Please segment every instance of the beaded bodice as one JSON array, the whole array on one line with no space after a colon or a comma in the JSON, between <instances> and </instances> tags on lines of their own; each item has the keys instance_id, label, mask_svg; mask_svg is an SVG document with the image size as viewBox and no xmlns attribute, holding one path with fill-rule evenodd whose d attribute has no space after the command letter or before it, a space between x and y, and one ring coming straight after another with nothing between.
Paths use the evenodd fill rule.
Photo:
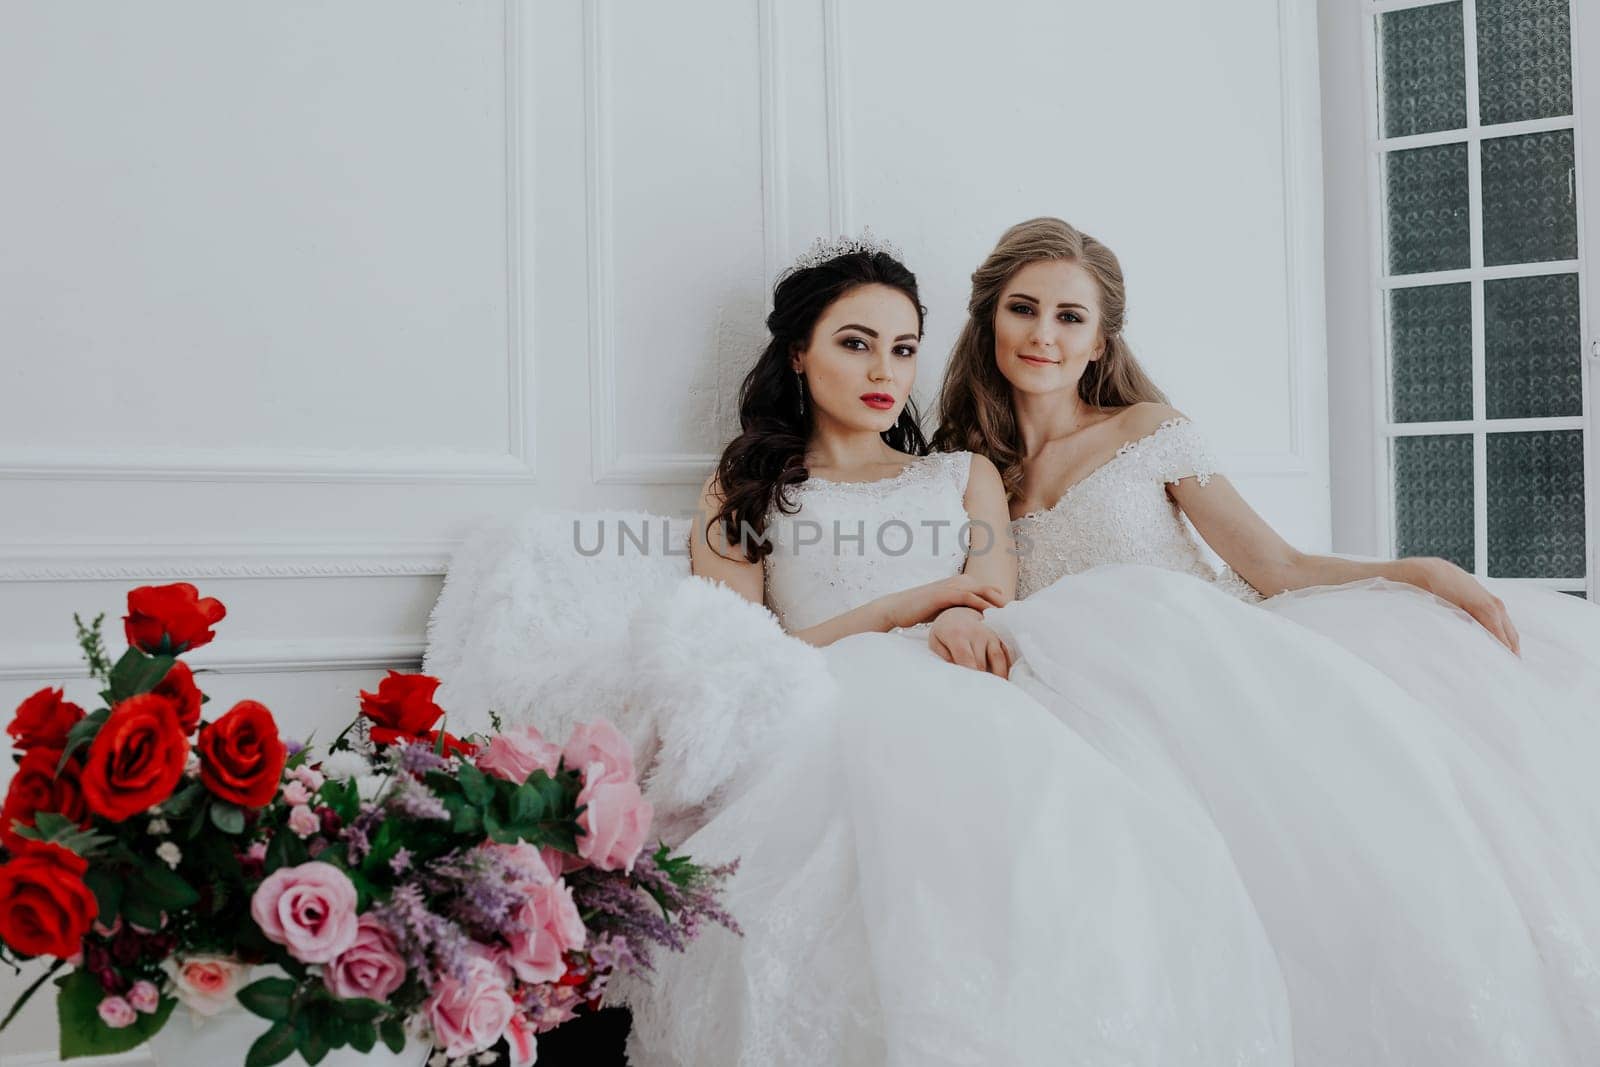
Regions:
<instances>
[{"instance_id":1,"label":"beaded bodice","mask_svg":"<svg viewBox=\"0 0 1600 1067\"><path fill-rule=\"evenodd\" d=\"M1173 419L1162 423L1154 432L1119 449L1114 457L1072 486L1053 506L1020 517L1011 523L1019 558L1018 597L1024 597L1067 575L1110 563L1147 564L1194 575L1214 583L1230 594L1246 600L1260 600L1260 595L1226 566L1219 573L1207 561L1191 528L1165 489L1167 485L1192 476L1205 486L1215 471L1215 463L1202 436L1188 419Z\"/></svg>"},{"instance_id":2,"label":"beaded bodice","mask_svg":"<svg viewBox=\"0 0 1600 1067\"><path fill-rule=\"evenodd\" d=\"M767 517L767 534L773 549L764 559L766 601L787 631L803 630L879 597L960 573L966 560L966 536L981 546L983 537L963 529L968 520L964 500L971 459L970 452L937 453L913 459L898 476L871 482L845 483L812 477L788 490L798 509L791 515L774 509Z\"/></svg>"}]
</instances>

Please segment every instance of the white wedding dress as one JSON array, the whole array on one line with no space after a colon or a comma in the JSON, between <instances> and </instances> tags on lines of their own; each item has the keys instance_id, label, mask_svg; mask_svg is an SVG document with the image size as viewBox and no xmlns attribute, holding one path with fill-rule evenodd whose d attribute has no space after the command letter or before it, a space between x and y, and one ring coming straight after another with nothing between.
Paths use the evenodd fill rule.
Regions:
<instances>
[{"instance_id":1,"label":"white wedding dress","mask_svg":"<svg viewBox=\"0 0 1600 1067\"><path fill-rule=\"evenodd\" d=\"M1573 598L1496 583L1523 635L1523 658L1512 657L1464 613L1413 587L1382 581L1290 593L1266 600L1230 571L1213 572L1165 487L1186 477L1207 481L1215 467L1192 423L1177 419L1124 449L1050 508L1016 520L1022 599L986 615L1020 659L1012 679L1156 797L1209 819L1225 840L1282 966L1290 1000L1295 1062L1303 1065L1441 1067L1590 1064L1600 1057L1600 800L1592 768L1600 748L1600 610Z\"/></svg>"},{"instance_id":2,"label":"white wedding dress","mask_svg":"<svg viewBox=\"0 0 1600 1067\"><path fill-rule=\"evenodd\" d=\"M635 1067L849 1067L1185 1065L1191 1067L1291 1064L1293 1047L1283 973L1223 839L1204 808L1132 779L1018 688L993 676L946 664L914 632L851 636L823 650L840 695L826 717L796 724L776 741L683 849L703 863L740 858L726 899L745 936L707 928L684 954L658 953L656 973L627 994L635 1019L628 1052ZM798 515L772 515L767 600L789 630L807 627L884 594L956 574L966 558L957 538L970 459L965 453L915 459L899 477L867 485L810 480L797 487Z\"/></svg>"}]
</instances>

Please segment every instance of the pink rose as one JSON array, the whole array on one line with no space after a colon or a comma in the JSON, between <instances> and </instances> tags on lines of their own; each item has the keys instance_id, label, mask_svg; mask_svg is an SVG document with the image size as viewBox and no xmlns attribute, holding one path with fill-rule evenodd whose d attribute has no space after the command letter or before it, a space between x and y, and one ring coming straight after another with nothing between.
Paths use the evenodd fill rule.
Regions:
<instances>
[{"instance_id":1,"label":"pink rose","mask_svg":"<svg viewBox=\"0 0 1600 1067\"><path fill-rule=\"evenodd\" d=\"M307 805L302 804L291 809L287 824L288 829L303 839L317 832L321 826L321 821L314 811Z\"/></svg>"},{"instance_id":2,"label":"pink rose","mask_svg":"<svg viewBox=\"0 0 1600 1067\"><path fill-rule=\"evenodd\" d=\"M476 766L481 770L521 784L536 770L542 770L553 776L557 771L562 753L558 747L544 738L535 727L529 726L497 735L476 758Z\"/></svg>"},{"instance_id":3,"label":"pink rose","mask_svg":"<svg viewBox=\"0 0 1600 1067\"><path fill-rule=\"evenodd\" d=\"M587 809L578 817L579 825L586 832L578 840L578 855L599 869L630 871L648 836L654 807L644 800L637 784L629 777L617 777L606 773L602 764L592 763L585 772L585 785L577 797L577 803Z\"/></svg>"},{"instance_id":4,"label":"pink rose","mask_svg":"<svg viewBox=\"0 0 1600 1067\"><path fill-rule=\"evenodd\" d=\"M553 874L558 876L562 874L580 869L587 865L583 858L577 855L565 852L550 846L544 846L540 850L547 866Z\"/></svg>"},{"instance_id":5,"label":"pink rose","mask_svg":"<svg viewBox=\"0 0 1600 1067\"><path fill-rule=\"evenodd\" d=\"M285 946L294 958L304 963L328 963L349 948L355 941L358 928L356 891L348 876L338 868L328 863L312 861L290 868L281 868L267 877L256 891L251 901L251 916L268 939Z\"/></svg>"},{"instance_id":6,"label":"pink rose","mask_svg":"<svg viewBox=\"0 0 1600 1067\"><path fill-rule=\"evenodd\" d=\"M626 739L608 721L600 720L593 723L583 724L574 729L562 754L568 768L585 770L595 763L604 764L603 776L625 778L631 780L635 777L631 748Z\"/></svg>"},{"instance_id":7,"label":"pink rose","mask_svg":"<svg viewBox=\"0 0 1600 1067\"><path fill-rule=\"evenodd\" d=\"M518 1014L513 1016L505 1031L505 1037L509 1046L509 1059L511 1067L533 1067L537 1060L537 1045L534 1027L525 1016Z\"/></svg>"},{"instance_id":8,"label":"pink rose","mask_svg":"<svg viewBox=\"0 0 1600 1067\"><path fill-rule=\"evenodd\" d=\"M161 967L170 977L175 997L197 1015L211 1016L236 1005L235 994L248 980L252 968L232 958L214 955L193 955L182 958L170 957L162 961Z\"/></svg>"},{"instance_id":9,"label":"pink rose","mask_svg":"<svg viewBox=\"0 0 1600 1067\"><path fill-rule=\"evenodd\" d=\"M291 772L296 782L309 791L314 793L322 787L325 782L325 776L319 771L302 763Z\"/></svg>"},{"instance_id":10,"label":"pink rose","mask_svg":"<svg viewBox=\"0 0 1600 1067\"><path fill-rule=\"evenodd\" d=\"M355 941L324 970L323 980L328 989L340 998L368 998L383 1002L403 984L406 976L406 964L391 933L373 917L366 915L359 917Z\"/></svg>"},{"instance_id":11,"label":"pink rose","mask_svg":"<svg viewBox=\"0 0 1600 1067\"><path fill-rule=\"evenodd\" d=\"M283 786L281 794L284 802L292 806L308 805L312 795L305 785L297 780L292 780Z\"/></svg>"},{"instance_id":12,"label":"pink rose","mask_svg":"<svg viewBox=\"0 0 1600 1067\"><path fill-rule=\"evenodd\" d=\"M113 1029L120 1029L132 1025L136 1020L136 1012L126 999L120 996L107 996L99 1002L97 1010L100 1017L107 1026Z\"/></svg>"},{"instance_id":13,"label":"pink rose","mask_svg":"<svg viewBox=\"0 0 1600 1067\"><path fill-rule=\"evenodd\" d=\"M447 973L437 982L434 994L422 1005L433 1031L435 1045L441 1046L446 1056L453 1059L491 1048L505 1032L517 1010L509 992L511 976L500 962L488 955L474 954L468 963L465 980Z\"/></svg>"},{"instance_id":14,"label":"pink rose","mask_svg":"<svg viewBox=\"0 0 1600 1067\"><path fill-rule=\"evenodd\" d=\"M509 947L507 961L521 980L531 984L556 981L566 972L563 953L583 947L587 933L573 899L571 889L560 879L543 884L525 884L519 887L523 896L512 913L513 928L506 934Z\"/></svg>"},{"instance_id":15,"label":"pink rose","mask_svg":"<svg viewBox=\"0 0 1600 1067\"><path fill-rule=\"evenodd\" d=\"M155 984L147 980L142 980L135 983L129 991L126 998L131 1006L138 1012L142 1014L154 1013L159 1006L160 994Z\"/></svg>"}]
</instances>

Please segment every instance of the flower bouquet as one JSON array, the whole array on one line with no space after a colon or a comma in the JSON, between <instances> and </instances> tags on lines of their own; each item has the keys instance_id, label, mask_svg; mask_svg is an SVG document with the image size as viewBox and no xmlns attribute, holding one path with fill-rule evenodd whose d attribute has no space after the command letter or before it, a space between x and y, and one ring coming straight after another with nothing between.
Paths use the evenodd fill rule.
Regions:
<instances>
[{"instance_id":1,"label":"flower bouquet","mask_svg":"<svg viewBox=\"0 0 1600 1067\"><path fill-rule=\"evenodd\" d=\"M261 1067L298 1055L311 1065L344 1046L366 1055L380 1044L437 1064L497 1053L518 1066L536 1062L536 1036L599 1006L613 974L648 972L655 947L681 950L706 921L738 929L717 903L717 890L734 866L704 869L662 845L647 851L653 809L641 795L628 745L604 720L581 726L559 747L528 726L460 739L444 731L434 678L390 672L324 754L282 737L268 708L246 699L212 720L183 653L208 643L226 610L186 583L132 590L124 623L130 648L113 666L104 652L99 625L78 623L79 640L105 706L90 714L48 687L25 700L8 727L20 763L0 812L0 960L54 959L0 1026L52 975L57 986L61 1058L122 1052L156 1036L180 1003L195 1020L241 1009L260 1017L243 1062Z\"/></svg>"}]
</instances>

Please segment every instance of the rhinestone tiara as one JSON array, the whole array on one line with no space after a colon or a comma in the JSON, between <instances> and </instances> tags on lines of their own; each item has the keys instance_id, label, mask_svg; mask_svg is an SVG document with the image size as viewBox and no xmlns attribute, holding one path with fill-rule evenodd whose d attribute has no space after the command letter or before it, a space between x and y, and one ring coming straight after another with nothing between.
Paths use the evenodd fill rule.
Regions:
<instances>
[{"instance_id":1,"label":"rhinestone tiara","mask_svg":"<svg viewBox=\"0 0 1600 1067\"><path fill-rule=\"evenodd\" d=\"M844 255L863 253L871 254L884 253L898 260L903 260L903 253L898 246L875 235L869 227L864 227L858 237L842 235L830 238L817 238L808 249L778 275L775 284L800 271L817 266Z\"/></svg>"}]
</instances>

